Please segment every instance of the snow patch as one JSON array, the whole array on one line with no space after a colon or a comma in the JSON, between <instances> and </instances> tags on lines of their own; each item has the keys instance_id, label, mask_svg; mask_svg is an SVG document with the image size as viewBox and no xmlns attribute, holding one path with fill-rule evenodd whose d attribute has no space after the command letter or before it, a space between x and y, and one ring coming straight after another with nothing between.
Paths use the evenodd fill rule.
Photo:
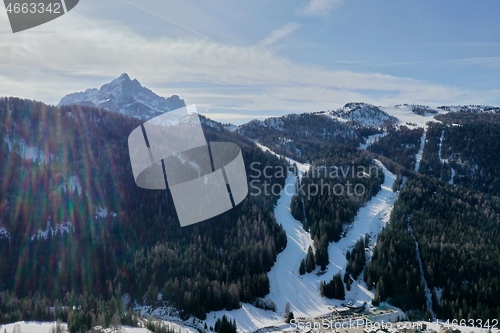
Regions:
<instances>
[{"instance_id":1,"label":"snow patch","mask_svg":"<svg viewBox=\"0 0 500 333\"><path fill-rule=\"evenodd\" d=\"M301 163L291 158L286 157L287 162L292 165L296 164L298 170L303 173L308 171L309 167L310 169L310 164L305 163ZM264 146L256 142L257 147L261 149L264 152L268 152L275 156L279 158L282 158L282 156L274 152L267 147Z\"/></svg>"},{"instance_id":2,"label":"snow patch","mask_svg":"<svg viewBox=\"0 0 500 333\"><path fill-rule=\"evenodd\" d=\"M451 168L451 177L449 181L448 180L448 184L453 185L454 185L454 177L456 176L456 172L454 168L452 166Z\"/></svg>"},{"instance_id":3,"label":"snow patch","mask_svg":"<svg viewBox=\"0 0 500 333\"><path fill-rule=\"evenodd\" d=\"M96 213L95 218L97 219L98 217L102 218L106 218L108 215L108 209L100 206L99 205L96 209Z\"/></svg>"},{"instance_id":4,"label":"snow patch","mask_svg":"<svg viewBox=\"0 0 500 333\"><path fill-rule=\"evenodd\" d=\"M190 319L183 321L179 319L179 315L178 311L173 308L165 306L153 309L151 306L142 306L135 306L134 311L138 312L142 318L149 318L146 320L151 320L157 322L158 320L167 327L179 333L197 333L198 331L195 327L199 326L202 322L195 318L191 317Z\"/></svg>"},{"instance_id":5,"label":"snow patch","mask_svg":"<svg viewBox=\"0 0 500 333\"><path fill-rule=\"evenodd\" d=\"M1 228L0 229L0 239L10 239L11 237L10 233L7 228L3 227Z\"/></svg>"},{"instance_id":6,"label":"snow patch","mask_svg":"<svg viewBox=\"0 0 500 333\"><path fill-rule=\"evenodd\" d=\"M24 139L17 140L13 140L8 136L3 139L7 143L9 151L13 150L17 141L18 145L18 151L17 151L22 158L28 160L36 161L40 161L46 165L53 157L53 155L46 156L42 150L35 146L29 146Z\"/></svg>"},{"instance_id":7,"label":"snow patch","mask_svg":"<svg viewBox=\"0 0 500 333\"><path fill-rule=\"evenodd\" d=\"M438 150L438 156L441 163L442 164L448 163L448 160L442 158L442 145L444 138L445 130L442 130L440 138L440 141L438 145L439 149Z\"/></svg>"},{"instance_id":8,"label":"snow patch","mask_svg":"<svg viewBox=\"0 0 500 333\"><path fill-rule=\"evenodd\" d=\"M435 119L434 120L435 113L425 113L425 115L420 115L414 112L414 106L410 105L397 105L392 107L380 107L383 111L399 120L399 125L403 125L409 127L410 129L421 128L426 128L428 122L432 121L437 122L441 122ZM435 109L436 113L443 113L443 111L440 112Z\"/></svg>"},{"instance_id":9,"label":"snow patch","mask_svg":"<svg viewBox=\"0 0 500 333\"><path fill-rule=\"evenodd\" d=\"M442 292L443 292L442 288L434 288L434 289L436 296L438 304L440 304L442 296Z\"/></svg>"},{"instance_id":10,"label":"snow patch","mask_svg":"<svg viewBox=\"0 0 500 333\"><path fill-rule=\"evenodd\" d=\"M365 143L361 143L360 145L360 149L365 150L380 138L385 136L388 135L388 132L383 132L385 133L376 134L369 136L366 138Z\"/></svg>"},{"instance_id":11,"label":"snow patch","mask_svg":"<svg viewBox=\"0 0 500 333\"><path fill-rule=\"evenodd\" d=\"M411 217L409 217L407 223L408 230L410 233L415 243L416 251L416 255L419 267L421 280L424 286L424 289L426 297L426 302L427 308L431 315L434 320L436 317L434 311L433 313L432 304L432 298L431 293L426 280L425 277L423 265L419 249L419 245L417 240L414 234L411 224Z\"/></svg>"},{"instance_id":12,"label":"snow patch","mask_svg":"<svg viewBox=\"0 0 500 333\"><path fill-rule=\"evenodd\" d=\"M416 161L414 171L417 172L418 172L424 149L426 141L426 137L427 131L425 127L420 142L420 146L419 150L416 155Z\"/></svg>"},{"instance_id":13,"label":"snow patch","mask_svg":"<svg viewBox=\"0 0 500 333\"><path fill-rule=\"evenodd\" d=\"M438 152L438 156L440 161L442 165L446 163L447 164L449 164L449 160L447 159L443 159L442 156L442 145L444 138L445 132L444 128L441 133L440 141L438 146L439 146ZM455 168L451 167L451 177L449 181L448 180L448 184L453 185L454 185L454 178L456 174Z\"/></svg>"},{"instance_id":14,"label":"snow patch","mask_svg":"<svg viewBox=\"0 0 500 333\"><path fill-rule=\"evenodd\" d=\"M79 177L77 176L73 176L69 177L69 187L71 192L75 192L76 191L80 196L82 192L82 188Z\"/></svg>"},{"instance_id":15,"label":"snow patch","mask_svg":"<svg viewBox=\"0 0 500 333\"><path fill-rule=\"evenodd\" d=\"M74 232L75 229L72 223L73 222L66 222L61 224L57 224L55 228L55 229L51 226L50 221L47 221L47 226L45 231L39 229L37 234L31 236L31 240L34 241L34 240L42 238L47 239L50 231L51 236L53 236L57 233L59 233L62 235L65 233L69 233L71 228Z\"/></svg>"},{"instance_id":16,"label":"snow patch","mask_svg":"<svg viewBox=\"0 0 500 333\"><path fill-rule=\"evenodd\" d=\"M56 322L17 322L15 323L0 325L0 332L4 333L5 329L8 333L13 333L15 329L20 328L21 333L44 333L51 332L52 328L56 325ZM61 326L66 330L67 328L67 324L62 322Z\"/></svg>"},{"instance_id":17,"label":"snow patch","mask_svg":"<svg viewBox=\"0 0 500 333\"><path fill-rule=\"evenodd\" d=\"M69 189L70 193L74 193L75 191L80 196L82 192L82 188L80 180L78 176L74 175L68 177L67 181L59 186L59 190L63 190L65 194L68 189Z\"/></svg>"}]
</instances>

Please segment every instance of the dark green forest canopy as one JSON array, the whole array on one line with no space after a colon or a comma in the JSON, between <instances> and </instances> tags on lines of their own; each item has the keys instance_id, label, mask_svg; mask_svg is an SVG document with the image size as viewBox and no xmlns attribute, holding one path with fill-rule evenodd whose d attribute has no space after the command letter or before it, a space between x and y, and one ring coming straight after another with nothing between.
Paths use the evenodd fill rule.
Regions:
<instances>
[{"instance_id":1,"label":"dark green forest canopy","mask_svg":"<svg viewBox=\"0 0 500 333\"><path fill-rule=\"evenodd\" d=\"M408 173L408 178L394 207L389 226L380 234L372 260L365 272L365 281L376 288L376 302L389 299L392 303L404 309L417 309L423 313L427 310L422 282L419 277L420 271L416 260L415 243L407 229L411 225L419 245L426 280L432 292L432 307L438 318L451 319L488 319L500 317L500 303L497 296L500 292L499 268L500 256L500 227L499 170L500 114L476 114L460 112L436 116L442 123L432 122L427 129L425 148L419 170L422 174Z\"/></svg>"},{"instance_id":2,"label":"dark green forest canopy","mask_svg":"<svg viewBox=\"0 0 500 333\"><path fill-rule=\"evenodd\" d=\"M137 302L156 303L161 292L165 301L175 305L189 313L204 317L206 311L239 307L240 301L251 301L268 293L269 283L265 273L269 271L277 255L286 246L286 234L276 223L272 212L277 196L250 196L233 210L204 222L184 228L180 227L171 199L167 199L164 191L143 190L135 185L128 156L127 139L130 132L140 125L139 121L101 110L78 106L57 108L28 100L6 98L0 100L0 158L5 162L0 164L0 219L2 226L9 230L11 238L0 239L0 289L14 292L20 299L38 291L51 302L63 301L66 292L100 295L105 300L127 293ZM261 166L279 167L284 163L268 153L264 153L248 139L236 133L206 126L204 130L209 141L232 141L241 147L245 161L258 161ZM35 147L39 153L35 159L24 158L22 150L27 147ZM264 182L283 184L285 179L272 177L260 179ZM47 232L47 237L33 237L39 230L58 230L54 234ZM108 211L107 217L99 217L97 211L104 206ZM64 232L58 226L72 222ZM76 176L80 185L70 184ZM248 169L249 178L253 171Z\"/></svg>"},{"instance_id":3,"label":"dark green forest canopy","mask_svg":"<svg viewBox=\"0 0 500 333\"><path fill-rule=\"evenodd\" d=\"M421 166L421 172L442 180L446 182L452 182L457 185L472 188L488 195L500 196L500 190L500 146L500 114L473 114L465 113L439 116L446 124L433 123L429 126L427 137L427 143L424 150ZM439 158L439 149L441 153L442 162Z\"/></svg>"}]
</instances>

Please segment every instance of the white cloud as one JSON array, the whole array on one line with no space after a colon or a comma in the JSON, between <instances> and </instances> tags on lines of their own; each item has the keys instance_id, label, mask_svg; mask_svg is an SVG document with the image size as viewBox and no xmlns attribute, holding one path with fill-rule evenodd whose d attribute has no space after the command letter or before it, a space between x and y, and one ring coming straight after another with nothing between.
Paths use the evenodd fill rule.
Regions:
<instances>
[{"instance_id":1,"label":"white cloud","mask_svg":"<svg viewBox=\"0 0 500 333\"><path fill-rule=\"evenodd\" d=\"M123 72L127 72L146 86L165 96L177 93L188 102L209 107L212 113L250 114L265 111L282 112L303 112L334 108L351 101L363 101L381 105L387 105L407 102L424 103L429 105L450 104L490 103L498 97L498 92L482 92L480 97L476 92L378 73L335 70L304 64L297 64L270 51L261 45L239 46L218 43L205 39L144 38L125 27L108 22L90 21L73 14L70 18L63 17L51 23L52 34L6 34L2 36L0 58L0 95L11 95L57 103L61 97L68 93L102 85ZM281 28L267 38L274 42L293 32L293 28ZM182 83L183 89L165 88L166 82L170 88L177 83ZM189 88L189 84L194 82L201 88ZM233 89L218 89L219 85Z\"/></svg>"},{"instance_id":2,"label":"white cloud","mask_svg":"<svg viewBox=\"0 0 500 333\"><path fill-rule=\"evenodd\" d=\"M325 15L333 9L337 5L343 2L343 0L309 0L306 6L300 10L299 9L299 14L307 15L312 16L321 16Z\"/></svg>"},{"instance_id":3,"label":"white cloud","mask_svg":"<svg viewBox=\"0 0 500 333\"><path fill-rule=\"evenodd\" d=\"M298 23L290 22L286 24L275 30L271 31L269 35L261 41L258 43L263 46L268 46L274 44L278 41L290 35L301 27Z\"/></svg>"},{"instance_id":4,"label":"white cloud","mask_svg":"<svg viewBox=\"0 0 500 333\"><path fill-rule=\"evenodd\" d=\"M461 59L453 61L454 62L461 65L481 65L496 69L500 69L500 57L478 57L474 58L469 58Z\"/></svg>"}]
</instances>

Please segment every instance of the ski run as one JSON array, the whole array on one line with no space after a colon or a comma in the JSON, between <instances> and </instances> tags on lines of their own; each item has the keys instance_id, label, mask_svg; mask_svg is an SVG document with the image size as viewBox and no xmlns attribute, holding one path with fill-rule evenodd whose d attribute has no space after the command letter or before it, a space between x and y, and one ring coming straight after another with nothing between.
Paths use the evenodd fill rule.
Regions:
<instances>
[{"instance_id":1,"label":"ski run","mask_svg":"<svg viewBox=\"0 0 500 333\"><path fill-rule=\"evenodd\" d=\"M265 297L276 303L276 312L257 308L251 304L243 303L240 309L229 311L222 310L208 313L205 321L208 326L214 326L216 319L225 315L230 319L236 319L238 330L242 332L251 332L264 327L275 327L281 331L290 328L290 324L285 324L283 317L285 306L289 303L295 317L313 318L331 313L335 307L342 307L342 304L350 300L370 303L374 296L373 291L369 291L362 278L362 274L351 286L351 290L347 291L345 301L330 299L320 296L320 283L324 281L329 282L335 274L344 270L347 264L346 252L351 249L358 240L366 234L370 234L370 253L367 253L367 260L371 260L371 254L378 234L389 221L391 211L398 194L392 191L392 186L396 178L379 160L374 161L383 170L385 178L380 191L360 209L355 219L345 231L345 235L338 243L330 243L328 250L330 262L324 274L318 274L319 267L314 271L300 276L299 271L300 261L305 258L309 246L314 247L310 234L303 229L301 223L293 218L290 209L291 200L295 193L290 189L295 189L295 182L310 166L287 158L288 163L296 164L300 175L289 174L274 211L277 223L282 225L287 235L287 246L278 256L274 265L268 275L270 283L270 293ZM258 144L261 149L278 156L267 148ZM397 314L403 316L402 311Z\"/></svg>"}]
</instances>

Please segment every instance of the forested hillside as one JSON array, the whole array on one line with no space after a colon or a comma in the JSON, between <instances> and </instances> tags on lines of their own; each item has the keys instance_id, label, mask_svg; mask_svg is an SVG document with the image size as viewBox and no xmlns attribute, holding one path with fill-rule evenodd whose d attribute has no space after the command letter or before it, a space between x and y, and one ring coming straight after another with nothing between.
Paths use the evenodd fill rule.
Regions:
<instances>
[{"instance_id":1,"label":"forested hillside","mask_svg":"<svg viewBox=\"0 0 500 333\"><path fill-rule=\"evenodd\" d=\"M488 319L500 317L500 302L496 296L500 291L498 259L500 255L500 244L497 240L500 236L500 200L496 198L487 198L482 194L459 187L453 187L425 177L409 180L402 191L394 209L390 224L379 237L377 248L367 274L368 282L377 282L377 295L382 301L391 296L394 303L401 306L413 306L425 310L422 287L418 280L419 269L416 261L415 244L408 230L410 224L418 241L427 283L433 292L433 308L440 318L475 318ZM436 295L436 289L441 296L439 300Z\"/></svg>"},{"instance_id":2,"label":"forested hillside","mask_svg":"<svg viewBox=\"0 0 500 333\"><path fill-rule=\"evenodd\" d=\"M371 151L386 157L410 170L414 169L416 161L415 156L419 150L420 146L420 140L422 136L423 130L422 128L413 129L409 129L405 126L403 126L398 129L390 129L387 135L379 138L368 148Z\"/></svg>"},{"instance_id":3,"label":"forested hillside","mask_svg":"<svg viewBox=\"0 0 500 333\"><path fill-rule=\"evenodd\" d=\"M277 153L294 159L300 162L317 163L322 163L321 161L328 158L334 158L338 156L346 156L356 151L362 138L356 131L342 123L327 116L317 114L305 113L303 114L293 114L281 117L270 118L263 121L257 120L252 121L239 127L238 131L244 135L257 141Z\"/></svg>"},{"instance_id":4,"label":"forested hillside","mask_svg":"<svg viewBox=\"0 0 500 333\"><path fill-rule=\"evenodd\" d=\"M405 309L417 309L426 312L423 282L419 277L420 271L416 258L416 240L418 245L423 266L423 274L431 292L432 308L438 318L449 319L491 319L500 317L500 302L497 296L500 292L499 268L500 248L500 200L498 196L498 155L499 115L488 114L452 113L437 117L445 123L431 123L427 131L426 142L420 169L423 175L412 174L405 184L395 205L389 226L380 234L372 260L365 273L365 281L376 288L375 303L386 300ZM410 227L415 235L415 241L411 236Z\"/></svg>"},{"instance_id":5,"label":"forested hillside","mask_svg":"<svg viewBox=\"0 0 500 333\"><path fill-rule=\"evenodd\" d=\"M353 221L360 207L380 190L380 186L384 179L384 174L364 152L358 151L357 155L350 155L349 158L345 157L330 158L321 160L330 162L324 166L313 165L310 171L303 176L297 195L292 198L291 210L294 217L303 224L304 229L309 231L314 241L316 250L315 255L315 264L320 266L323 271L329 262L328 251L328 243L339 241L346 226Z\"/></svg>"},{"instance_id":6,"label":"forested hillside","mask_svg":"<svg viewBox=\"0 0 500 333\"><path fill-rule=\"evenodd\" d=\"M269 195L251 195L234 209L202 223L180 228L171 198L163 191L143 190L135 185L128 155L127 137L141 121L102 110L81 106L52 107L38 102L13 98L0 99L0 193L0 322L61 319L67 321L72 332L84 331L97 324L107 326L117 322L133 323L132 305L174 306L182 319L192 314L203 319L210 310L233 309L270 293L267 273L286 244L287 236L272 214L279 192L261 191ZM369 239L361 239L346 255L348 273L317 286L325 297L342 298L353 278L362 277L375 294L374 305L386 300L418 318L431 316L431 310L441 319L491 319L500 317L499 242L500 223L499 174L500 114L459 112L436 116L441 121L428 124L422 159L418 173L413 171L424 130L390 126L385 129L343 123L322 114L292 115L247 123L233 132L202 116L205 135L209 141L231 141L241 146L251 186L284 185L285 172L262 172L264 166L286 171L285 161L259 149L254 140L285 156L311 164L311 169L304 173L290 207L293 215L311 235L315 249L310 248L300 266L292 268L302 274L328 266L328 245L339 240L362 206L380 190L385 175L373 161L376 157L398 177L393 189L399 192L389 223L379 235L371 257L364 266ZM366 151L359 148L365 137L385 130L386 134L373 143ZM431 294L425 295L426 284Z\"/></svg>"},{"instance_id":7,"label":"forested hillside","mask_svg":"<svg viewBox=\"0 0 500 333\"><path fill-rule=\"evenodd\" d=\"M486 194L500 196L500 157L498 153L500 149L500 116L496 114L485 114L455 113L438 117L444 124L433 123L429 128L427 137L428 142L425 148L421 165L422 172L451 183L475 189Z\"/></svg>"},{"instance_id":8,"label":"forested hillside","mask_svg":"<svg viewBox=\"0 0 500 333\"><path fill-rule=\"evenodd\" d=\"M66 313L74 306L81 306L78 295L94 295L103 302L121 299L126 293L130 298L130 306L134 302L150 304L164 302L175 305L188 313L203 317L206 311L239 307L241 301L251 301L266 294L270 285L265 274L271 267L277 255L286 245L286 235L272 215L276 196L250 196L234 209L208 221L184 228L180 227L171 199L162 191L143 190L135 185L128 155L127 140L129 133L141 123L136 120L101 110L79 106L51 107L38 102L13 98L0 99L0 212L0 272L0 291L3 300L16 299L20 301L31 298L23 311L8 301L0 302L0 323L24 319L42 319L37 314L46 312L45 307L60 304ZM283 162L257 148L251 141L238 134L207 126L204 130L210 141L233 141L241 147L245 161L259 162L258 166L282 166ZM265 182L284 184L283 176L276 175L266 178L261 174L261 185ZM89 306L87 310L98 317L103 309ZM248 168L248 177L257 177L252 169ZM81 327L89 328L87 320Z\"/></svg>"}]
</instances>

